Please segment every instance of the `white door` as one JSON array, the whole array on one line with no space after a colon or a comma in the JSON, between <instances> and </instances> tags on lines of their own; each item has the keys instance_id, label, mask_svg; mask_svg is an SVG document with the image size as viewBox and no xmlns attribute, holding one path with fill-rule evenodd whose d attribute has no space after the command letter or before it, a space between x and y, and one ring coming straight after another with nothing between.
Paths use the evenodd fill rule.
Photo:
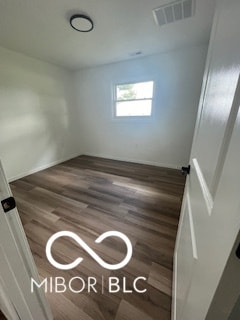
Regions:
<instances>
[{"instance_id":1,"label":"white door","mask_svg":"<svg viewBox=\"0 0 240 320\"><path fill-rule=\"evenodd\" d=\"M20 319L25 320L48 320L53 319L49 306L42 290L38 290L31 294L31 276L38 281L38 276L34 262L16 208L8 211L9 212L3 212L11 208L6 202L5 205L2 201L12 196L2 168L1 163L0 164L0 249L0 308L9 320L16 320Z\"/></svg>"},{"instance_id":2,"label":"white door","mask_svg":"<svg viewBox=\"0 0 240 320\"><path fill-rule=\"evenodd\" d=\"M238 233L240 226L240 115L239 107L240 101L240 86L239 82L240 66L240 0L224 0L218 2L210 43L197 122L190 160L191 169L187 179L180 220L174 257L174 277L172 320L205 320L215 292Z\"/></svg>"}]
</instances>

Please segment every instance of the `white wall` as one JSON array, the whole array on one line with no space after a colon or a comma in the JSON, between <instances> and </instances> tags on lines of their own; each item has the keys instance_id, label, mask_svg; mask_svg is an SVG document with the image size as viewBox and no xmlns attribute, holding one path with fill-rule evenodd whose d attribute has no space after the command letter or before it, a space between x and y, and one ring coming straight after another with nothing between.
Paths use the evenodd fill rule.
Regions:
<instances>
[{"instance_id":1,"label":"white wall","mask_svg":"<svg viewBox=\"0 0 240 320\"><path fill-rule=\"evenodd\" d=\"M76 141L78 128L75 115L75 108L74 97L72 89L72 74L63 69L25 56L2 48L0 48L0 157L3 163L8 178L12 180L17 177L25 175L30 172L48 166L53 163L72 157L80 153L80 142Z\"/></svg>"},{"instance_id":2,"label":"white wall","mask_svg":"<svg viewBox=\"0 0 240 320\"><path fill-rule=\"evenodd\" d=\"M174 167L178 167L188 163L200 93L207 49L207 46L200 46L189 49L161 54L149 57L82 70L75 73L75 80L79 112L80 134L84 142L83 153L112 158ZM116 120L112 119L112 98L111 85L116 83L136 81L146 79L155 79L157 92L155 114L151 121Z\"/></svg>"},{"instance_id":3,"label":"white wall","mask_svg":"<svg viewBox=\"0 0 240 320\"><path fill-rule=\"evenodd\" d=\"M207 48L203 46L185 50L152 56L78 71L74 74L62 68L57 67L0 47L0 155L9 181L83 153L112 158L175 167L187 164L189 155L201 86ZM156 80L157 89L155 115L151 121L116 120L112 119L112 96L111 87L114 83L152 79ZM77 92L77 101L74 97Z\"/></svg>"}]
</instances>

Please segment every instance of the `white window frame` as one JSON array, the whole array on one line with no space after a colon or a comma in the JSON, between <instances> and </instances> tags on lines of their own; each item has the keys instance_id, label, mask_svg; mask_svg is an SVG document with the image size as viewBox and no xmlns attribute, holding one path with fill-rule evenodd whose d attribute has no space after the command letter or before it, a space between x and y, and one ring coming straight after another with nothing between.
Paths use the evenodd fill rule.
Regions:
<instances>
[{"instance_id":1,"label":"white window frame","mask_svg":"<svg viewBox=\"0 0 240 320\"><path fill-rule=\"evenodd\" d=\"M112 93L113 99L113 119L118 120L150 120L153 118L155 107L155 91L156 81L152 76L151 78L143 79L134 79L131 81L122 81L117 83L113 83L112 85L112 89L113 95ZM124 85L142 83L144 82L153 82L153 91L152 98L142 99L137 99L129 100L129 101L138 101L150 100L152 101L151 110L151 115L147 115L129 116L131 115L125 116L117 116L116 112L117 110L117 102L121 101L117 99L117 86ZM128 101L128 100L124 100L124 101Z\"/></svg>"}]
</instances>

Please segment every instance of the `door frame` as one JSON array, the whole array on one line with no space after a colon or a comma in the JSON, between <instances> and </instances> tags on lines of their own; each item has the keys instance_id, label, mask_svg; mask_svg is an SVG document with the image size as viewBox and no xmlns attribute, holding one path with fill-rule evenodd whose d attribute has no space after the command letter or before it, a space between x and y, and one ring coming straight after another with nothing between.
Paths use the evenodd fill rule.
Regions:
<instances>
[{"instance_id":1,"label":"door frame","mask_svg":"<svg viewBox=\"0 0 240 320\"><path fill-rule=\"evenodd\" d=\"M1 204L0 206L0 215L5 226L12 241L11 245L15 247L16 254L19 258L19 263L21 260L21 267L29 279L29 284L32 277L36 281L40 282L40 278L26 237L18 212L17 207L6 213L5 213ZM35 306L41 311L41 319L48 320L52 320L53 316L49 305L46 299L43 289L39 288L36 292L32 293L29 285L29 293L34 296ZM5 281L1 286L3 289L2 304L5 299L5 306L2 307L3 311L5 310L13 316L15 311L15 315L19 313L16 304L15 306L11 294L11 290ZM8 183L0 159L0 180L2 193L1 197L4 199L12 196L12 192ZM24 296L24 290L28 290L18 283L18 276L13 270L9 270L9 274L14 274L18 291L23 298ZM25 308L29 309L32 319L34 320L34 309L30 302L24 299ZM3 247L5 240L4 235L0 233L0 241ZM0 269L0 278L4 282L2 275ZM5 245L4 250L8 250ZM30 319L29 314L26 319ZM13 317L14 320L19 318ZM12 267L16 270L16 266ZM13 296L14 292L12 292ZM15 300L16 302L16 295Z\"/></svg>"}]
</instances>

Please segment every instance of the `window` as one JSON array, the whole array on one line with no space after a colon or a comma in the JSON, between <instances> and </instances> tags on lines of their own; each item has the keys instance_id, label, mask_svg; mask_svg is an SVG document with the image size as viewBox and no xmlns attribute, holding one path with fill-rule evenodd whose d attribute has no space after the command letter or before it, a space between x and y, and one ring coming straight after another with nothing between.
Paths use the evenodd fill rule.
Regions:
<instances>
[{"instance_id":1,"label":"window","mask_svg":"<svg viewBox=\"0 0 240 320\"><path fill-rule=\"evenodd\" d=\"M153 90L154 82L152 81L145 82L131 83L124 84L120 84L115 86L115 117L148 117L152 115Z\"/></svg>"}]
</instances>

